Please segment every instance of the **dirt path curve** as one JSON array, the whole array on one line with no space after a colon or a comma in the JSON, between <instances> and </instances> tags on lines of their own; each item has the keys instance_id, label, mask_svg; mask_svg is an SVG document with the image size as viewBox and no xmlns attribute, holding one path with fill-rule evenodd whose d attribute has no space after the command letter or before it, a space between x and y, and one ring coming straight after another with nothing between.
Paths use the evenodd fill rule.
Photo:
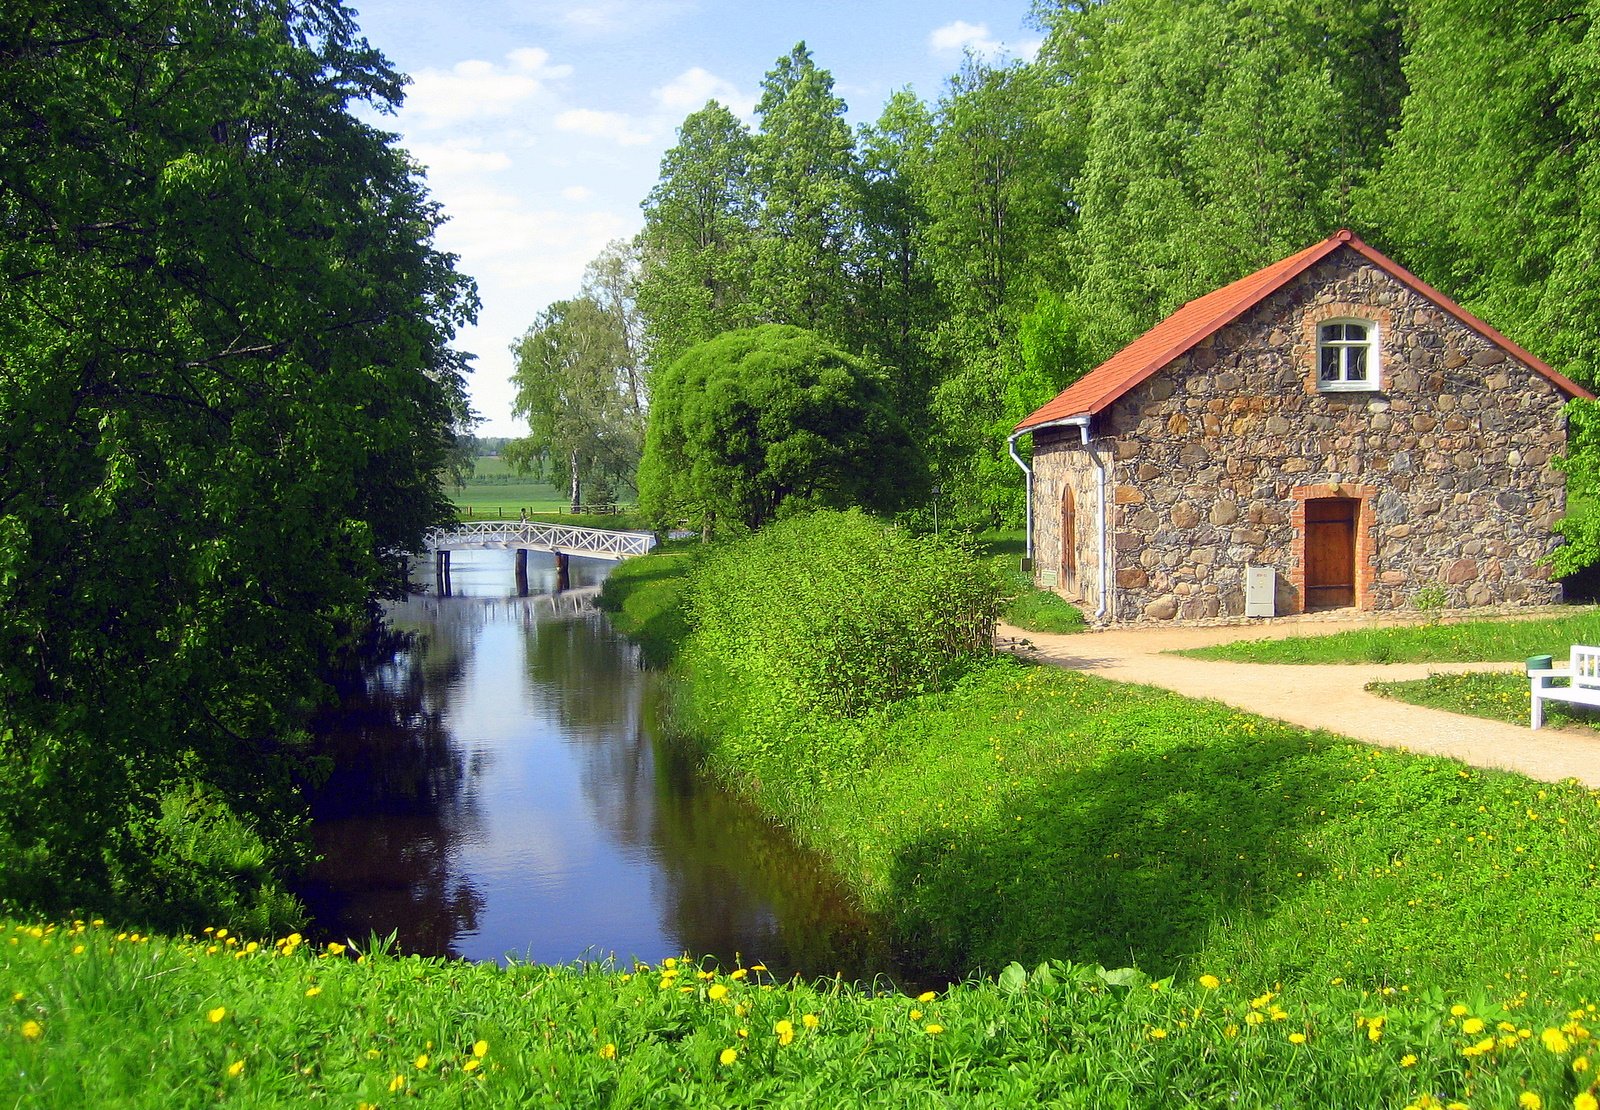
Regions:
<instances>
[{"instance_id":1,"label":"dirt path curve","mask_svg":"<svg viewBox=\"0 0 1600 1110\"><path fill-rule=\"evenodd\" d=\"M1554 782L1571 777L1592 788L1600 787L1600 736L1546 726L1539 730L1425 708L1370 694L1362 686L1373 680L1401 680L1468 671L1521 671L1521 664L1267 665L1200 660L1161 652L1263 636L1259 627L1121 629L1064 635L1029 632L1002 624L997 631L996 646L1042 662L1115 680L1153 685L1191 697L1211 698L1254 713L1311 728L1321 728L1373 744L1452 757L1475 766L1516 770L1535 779ZM1326 621L1312 628L1276 628L1274 636L1338 631L1339 625Z\"/></svg>"}]
</instances>

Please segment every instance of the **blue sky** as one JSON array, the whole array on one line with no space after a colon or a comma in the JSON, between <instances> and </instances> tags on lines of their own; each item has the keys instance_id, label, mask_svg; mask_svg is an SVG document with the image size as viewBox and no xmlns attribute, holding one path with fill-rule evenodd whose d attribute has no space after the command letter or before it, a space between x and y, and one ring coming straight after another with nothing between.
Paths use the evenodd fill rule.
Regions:
<instances>
[{"instance_id":1,"label":"blue sky","mask_svg":"<svg viewBox=\"0 0 1600 1110\"><path fill-rule=\"evenodd\" d=\"M803 39L820 66L830 71L856 125L876 118L890 92L907 85L931 102L968 49L985 56L1032 54L1040 34L1028 23L1029 0L864 0L858 3L745 0L349 0L368 39L414 80L399 116L383 122L428 169L429 187L450 218L438 242L460 256L459 268L478 279L483 305L479 323L458 342L478 356L471 388L483 435L516 435L526 429L512 418L511 345L547 304L576 294L584 265L610 240L633 235L641 225L640 202L656 181L661 155L674 143L677 124L713 96L749 120L761 78L777 58Z\"/></svg>"}]
</instances>

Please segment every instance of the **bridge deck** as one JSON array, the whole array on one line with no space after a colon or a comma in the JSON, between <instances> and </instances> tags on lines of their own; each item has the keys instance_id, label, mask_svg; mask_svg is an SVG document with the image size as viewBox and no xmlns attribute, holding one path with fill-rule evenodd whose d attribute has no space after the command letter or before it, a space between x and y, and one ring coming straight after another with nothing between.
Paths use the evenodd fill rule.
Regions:
<instances>
[{"instance_id":1,"label":"bridge deck","mask_svg":"<svg viewBox=\"0 0 1600 1110\"><path fill-rule=\"evenodd\" d=\"M436 529L426 535L428 551L475 549L521 549L543 551L616 561L647 553L657 543L654 534L539 523L495 522L475 522L448 529Z\"/></svg>"}]
</instances>

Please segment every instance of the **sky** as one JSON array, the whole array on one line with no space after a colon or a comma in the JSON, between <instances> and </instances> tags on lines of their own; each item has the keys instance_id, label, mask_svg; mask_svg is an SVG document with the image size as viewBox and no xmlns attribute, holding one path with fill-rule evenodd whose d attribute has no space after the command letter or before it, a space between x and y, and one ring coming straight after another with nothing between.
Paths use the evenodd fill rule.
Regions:
<instances>
[{"instance_id":1,"label":"sky","mask_svg":"<svg viewBox=\"0 0 1600 1110\"><path fill-rule=\"evenodd\" d=\"M853 125L873 122L891 93L906 86L931 103L969 50L983 57L1031 56L1041 35L1030 21L1027 0L505 0L348 0L367 39L413 80L398 115L378 120L426 167L429 189L449 220L437 235L438 246L459 256L458 269L476 279L482 303L478 324L458 337L457 346L476 355L470 389L482 436L523 435L527 426L513 417L512 345L548 304L578 294L584 266L612 239L632 237L642 226L641 202L658 179L660 161L683 119L714 97L751 123L762 76L798 42L805 41L818 65L832 73Z\"/></svg>"}]
</instances>

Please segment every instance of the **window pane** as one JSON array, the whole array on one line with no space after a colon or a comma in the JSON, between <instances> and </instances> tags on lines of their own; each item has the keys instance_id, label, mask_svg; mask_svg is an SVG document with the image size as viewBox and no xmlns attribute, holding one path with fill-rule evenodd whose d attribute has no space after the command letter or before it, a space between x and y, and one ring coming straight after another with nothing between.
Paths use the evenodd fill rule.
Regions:
<instances>
[{"instance_id":1,"label":"window pane","mask_svg":"<svg viewBox=\"0 0 1600 1110\"><path fill-rule=\"evenodd\" d=\"M1323 347L1320 352L1320 381L1335 381L1339 379L1339 348L1333 347Z\"/></svg>"},{"instance_id":2,"label":"window pane","mask_svg":"<svg viewBox=\"0 0 1600 1110\"><path fill-rule=\"evenodd\" d=\"M1365 381L1367 377L1366 363L1367 349L1364 345L1345 348L1345 353L1347 357L1346 370L1346 381Z\"/></svg>"},{"instance_id":3,"label":"window pane","mask_svg":"<svg viewBox=\"0 0 1600 1110\"><path fill-rule=\"evenodd\" d=\"M1323 342L1333 342L1342 339L1342 326L1335 324L1333 325L1324 325L1321 329L1321 338Z\"/></svg>"},{"instance_id":4,"label":"window pane","mask_svg":"<svg viewBox=\"0 0 1600 1110\"><path fill-rule=\"evenodd\" d=\"M1365 342L1367 335L1365 326L1358 324L1345 324L1345 337L1346 341Z\"/></svg>"}]
</instances>

